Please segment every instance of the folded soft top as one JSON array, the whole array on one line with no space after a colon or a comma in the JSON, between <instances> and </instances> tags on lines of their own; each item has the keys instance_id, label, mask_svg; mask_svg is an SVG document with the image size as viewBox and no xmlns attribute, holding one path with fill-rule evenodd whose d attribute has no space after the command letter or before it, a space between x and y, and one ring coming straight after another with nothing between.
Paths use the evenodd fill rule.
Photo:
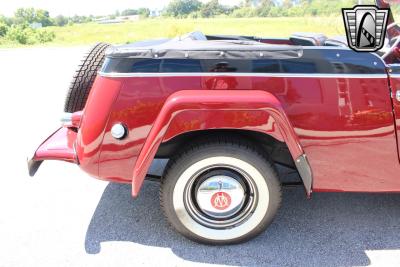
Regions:
<instances>
[{"instance_id":1,"label":"folded soft top","mask_svg":"<svg viewBox=\"0 0 400 267\"><path fill-rule=\"evenodd\" d=\"M272 58L278 59L293 58L298 58L302 56L303 52L302 47L298 46L282 45L275 45L263 44L255 41L235 40L194 40L191 38L177 38L173 39L165 39L161 40L140 42L128 45L118 46L109 49L107 52L108 57L138 58L183 59L181 58L202 59L218 59L222 58L231 59L249 59Z\"/></svg>"}]
</instances>

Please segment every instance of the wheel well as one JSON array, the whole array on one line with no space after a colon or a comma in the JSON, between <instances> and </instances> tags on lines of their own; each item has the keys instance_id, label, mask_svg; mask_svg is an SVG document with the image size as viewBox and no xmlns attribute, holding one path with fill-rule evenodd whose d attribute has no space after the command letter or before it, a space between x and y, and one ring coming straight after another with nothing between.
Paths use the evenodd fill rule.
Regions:
<instances>
[{"instance_id":1,"label":"wheel well","mask_svg":"<svg viewBox=\"0 0 400 267\"><path fill-rule=\"evenodd\" d=\"M156 154L156 158L169 158L183 150L186 146L203 138L207 137L207 138L219 136L230 136L234 138L243 138L255 144L255 146L260 147L273 163L283 165L292 169L296 169L295 164L286 144L277 140L269 135L258 132L245 130L201 130L186 133L179 135L168 141L161 144Z\"/></svg>"}]
</instances>

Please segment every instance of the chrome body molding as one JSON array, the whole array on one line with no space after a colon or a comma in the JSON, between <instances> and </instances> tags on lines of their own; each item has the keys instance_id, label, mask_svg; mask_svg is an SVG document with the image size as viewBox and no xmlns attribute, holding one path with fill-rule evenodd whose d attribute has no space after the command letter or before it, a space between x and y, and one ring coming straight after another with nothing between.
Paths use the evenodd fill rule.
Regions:
<instances>
[{"instance_id":1,"label":"chrome body molding","mask_svg":"<svg viewBox=\"0 0 400 267\"><path fill-rule=\"evenodd\" d=\"M111 73L99 72L98 75L105 77L118 78L143 77L248 77L283 78L326 78L365 79L383 79L389 77L385 74L341 74L317 73L313 74L291 73L221 73L203 72L199 73L195 72L191 73L183 73L179 72L173 73Z\"/></svg>"}]
</instances>

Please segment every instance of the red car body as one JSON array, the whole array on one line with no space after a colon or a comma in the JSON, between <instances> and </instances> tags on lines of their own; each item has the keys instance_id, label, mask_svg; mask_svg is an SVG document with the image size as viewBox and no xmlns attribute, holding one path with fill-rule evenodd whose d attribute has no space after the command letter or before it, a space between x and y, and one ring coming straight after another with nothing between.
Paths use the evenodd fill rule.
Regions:
<instances>
[{"instance_id":1,"label":"red car body","mask_svg":"<svg viewBox=\"0 0 400 267\"><path fill-rule=\"evenodd\" d=\"M381 75L377 77L340 77L270 77L251 75L247 77L224 76L190 76L113 78L100 76L96 80L85 111L82 116L78 132L63 127L37 150L36 160L58 159L78 163L83 170L96 177L115 182L132 183L134 196L138 194L140 187L159 145L187 132L217 129L236 129L261 132L287 144L294 160L306 153L313 175L313 191L322 191L400 192L400 169L397 138L400 134L400 103L392 99L389 81L396 88L400 77ZM123 141L114 140L110 133L112 125L122 121L129 130L129 137ZM353 101L346 107L339 107L341 94L345 94ZM140 87L145 87L146 91L137 92ZM51 147L55 143L60 145L59 149Z\"/></svg>"},{"instance_id":2,"label":"red car body","mask_svg":"<svg viewBox=\"0 0 400 267\"><path fill-rule=\"evenodd\" d=\"M282 71L248 72L232 71L232 66L200 72L166 71L162 72L116 71L110 67L113 59L125 58L116 51L111 52L91 91L84 111L74 114L70 124L60 129L40 146L30 164L33 174L43 160L61 160L78 164L86 172L95 177L112 182L131 183L133 197L138 195L151 163L158 154L161 147L193 133L208 134L214 131L258 133L286 146L289 154L301 176L308 194L313 191L358 192L400 192L400 99L395 99L396 92L400 87L400 72L398 66L392 64L390 55L385 62L375 53L358 53L343 47L322 47L318 43L316 47L300 49L312 60L301 59L288 62L306 64L296 71ZM117 123L123 124L129 134L122 140L114 139L110 130ZM259 43L284 44L285 49L293 45L292 39L259 39ZM164 60L153 54L153 60ZM302 67L315 69L306 71ZM398 48L394 47L391 56ZM310 67L309 61L316 65Z\"/></svg>"}]
</instances>

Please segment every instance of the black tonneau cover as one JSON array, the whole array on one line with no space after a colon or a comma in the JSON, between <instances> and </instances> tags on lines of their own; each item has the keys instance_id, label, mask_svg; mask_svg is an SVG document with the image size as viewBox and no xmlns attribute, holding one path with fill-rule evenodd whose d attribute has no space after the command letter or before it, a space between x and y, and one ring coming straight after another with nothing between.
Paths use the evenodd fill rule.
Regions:
<instances>
[{"instance_id":1,"label":"black tonneau cover","mask_svg":"<svg viewBox=\"0 0 400 267\"><path fill-rule=\"evenodd\" d=\"M118 58L148 58L171 59L182 59L186 58L195 59L257 59L266 58L281 59L298 58L303 55L302 47L298 46L280 45L275 45L263 44L255 41L235 40L195 40L174 38L176 39L167 39L135 43L130 45L116 46L107 50L107 57Z\"/></svg>"}]
</instances>

